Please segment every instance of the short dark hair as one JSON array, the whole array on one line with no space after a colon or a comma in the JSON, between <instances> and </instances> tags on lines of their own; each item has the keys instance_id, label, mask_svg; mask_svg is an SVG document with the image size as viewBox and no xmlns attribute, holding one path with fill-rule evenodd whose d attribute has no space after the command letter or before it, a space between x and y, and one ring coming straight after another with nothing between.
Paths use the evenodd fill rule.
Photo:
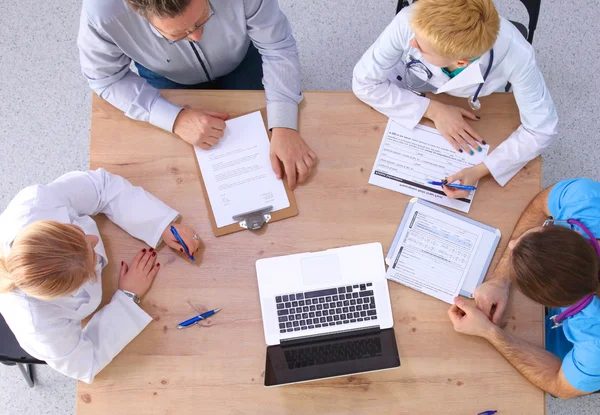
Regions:
<instances>
[{"instance_id":1,"label":"short dark hair","mask_svg":"<svg viewBox=\"0 0 600 415\"><path fill-rule=\"evenodd\" d=\"M178 16L182 14L190 4L191 0L125 0L131 9L147 19L152 16L156 16L160 18L170 18Z\"/></svg>"},{"instance_id":2,"label":"short dark hair","mask_svg":"<svg viewBox=\"0 0 600 415\"><path fill-rule=\"evenodd\" d=\"M510 278L519 290L530 299L549 307L563 307L570 306L589 294L596 293L599 285L598 275L600 267L600 260L594 248L580 233L563 226L553 225L544 227L538 232L531 232L523 236L512 250L509 271Z\"/></svg>"}]
</instances>

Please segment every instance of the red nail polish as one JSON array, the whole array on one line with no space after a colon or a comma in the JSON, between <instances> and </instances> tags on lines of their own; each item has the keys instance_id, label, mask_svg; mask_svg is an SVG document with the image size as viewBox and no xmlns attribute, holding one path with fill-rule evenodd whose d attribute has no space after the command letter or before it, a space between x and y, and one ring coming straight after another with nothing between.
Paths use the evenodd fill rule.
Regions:
<instances>
[{"instance_id":1,"label":"red nail polish","mask_svg":"<svg viewBox=\"0 0 600 415\"><path fill-rule=\"evenodd\" d=\"M156 252L153 252L152 255L152 257L155 257L156 256Z\"/></svg>"},{"instance_id":2,"label":"red nail polish","mask_svg":"<svg viewBox=\"0 0 600 415\"><path fill-rule=\"evenodd\" d=\"M160 267L160 263L159 262L156 266L156 267Z\"/></svg>"},{"instance_id":3,"label":"red nail polish","mask_svg":"<svg viewBox=\"0 0 600 415\"><path fill-rule=\"evenodd\" d=\"M146 249L143 249L142 252L145 253L146 253Z\"/></svg>"},{"instance_id":4,"label":"red nail polish","mask_svg":"<svg viewBox=\"0 0 600 415\"><path fill-rule=\"evenodd\" d=\"M153 248L150 248L149 251L152 252L153 252Z\"/></svg>"},{"instance_id":5,"label":"red nail polish","mask_svg":"<svg viewBox=\"0 0 600 415\"><path fill-rule=\"evenodd\" d=\"M121 266L125 265L124 264L123 260L121 263Z\"/></svg>"},{"instance_id":6,"label":"red nail polish","mask_svg":"<svg viewBox=\"0 0 600 415\"><path fill-rule=\"evenodd\" d=\"M184 253L182 252L184 252L183 248L180 248L180 252Z\"/></svg>"}]
</instances>

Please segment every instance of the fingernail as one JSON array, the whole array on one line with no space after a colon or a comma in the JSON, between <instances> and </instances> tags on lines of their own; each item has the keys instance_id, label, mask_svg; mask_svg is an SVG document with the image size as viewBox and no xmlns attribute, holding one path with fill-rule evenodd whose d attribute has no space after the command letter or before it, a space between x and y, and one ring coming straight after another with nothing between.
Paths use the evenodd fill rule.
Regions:
<instances>
[{"instance_id":1,"label":"fingernail","mask_svg":"<svg viewBox=\"0 0 600 415\"><path fill-rule=\"evenodd\" d=\"M156 256L156 252L153 252L152 255L152 257L155 257Z\"/></svg>"},{"instance_id":2,"label":"fingernail","mask_svg":"<svg viewBox=\"0 0 600 415\"><path fill-rule=\"evenodd\" d=\"M150 248L149 251L152 252L153 252L153 248Z\"/></svg>"},{"instance_id":3,"label":"fingernail","mask_svg":"<svg viewBox=\"0 0 600 415\"><path fill-rule=\"evenodd\" d=\"M464 151L461 149L459 149L459 152L462 153Z\"/></svg>"},{"instance_id":4,"label":"fingernail","mask_svg":"<svg viewBox=\"0 0 600 415\"><path fill-rule=\"evenodd\" d=\"M156 267L160 267L160 263L157 263Z\"/></svg>"},{"instance_id":5,"label":"fingernail","mask_svg":"<svg viewBox=\"0 0 600 415\"><path fill-rule=\"evenodd\" d=\"M488 145L487 144L485 140L482 140L482 144L484 145Z\"/></svg>"},{"instance_id":6,"label":"fingernail","mask_svg":"<svg viewBox=\"0 0 600 415\"><path fill-rule=\"evenodd\" d=\"M121 266L125 265L124 264L123 260L122 262L121 260Z\"/></svg>"},{"instance_id":7,"label":"fingernail","mask_svg":"<svg viewBox=\"0 0 600 415\"><path fill-rule=\"evenodd\" d=\"M180 248L180 252L184 253L182 252L184 252L183 248Z\"/></svg>"},{"instance_id":8,"label":"fingernail","mask_svg":"<svg viewBox=\"0 0 600 415\"><path fill-rule=\"evenodd\" d=\"M147 253L145 252L148 250L144 249L142 251L143 253Z\"/></svg>"},{"instance_id":9,"label":"fingernail","mask_svg":"<svg viewBox=\"0 0 600 415\"><path fill-rule=\"evenodd\" d=\"M482 150L482 148L478 146L478 151L481 152Z\"/></svg>"},{"instance_id":10,"label":"fingernail","mask_svg":"<svg viewBox=\"0 0 600 415\"><path fill-rule=\"evenodd\" d=\"M476 116L476 117L479 121L481 118L480 116Z\"/></svg>"},{"instance_id":11,"label":"fingernail","mask_svg":"<svg viewBox=\"0 0 600 415\"><path fill-rule=\"evenodd\" d=\"M473 150L470 150L470 155L474 155L474 154Z\"/></svg>"}]
</instances>

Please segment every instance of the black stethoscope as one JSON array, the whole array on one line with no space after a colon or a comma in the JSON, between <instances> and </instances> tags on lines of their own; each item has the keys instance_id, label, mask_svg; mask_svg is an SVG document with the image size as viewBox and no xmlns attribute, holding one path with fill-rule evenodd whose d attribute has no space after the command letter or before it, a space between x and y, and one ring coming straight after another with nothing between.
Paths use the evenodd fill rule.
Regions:
<instances>
[{"instance_id":1,"label":"black stethoscope","mask_svg":"<svg viewBox=\"0 0 600 415\"><path fill-rule=\"evenodd\" d=\"M433 74L425 64L411 55L409 55L409 61L405 66L405 72L404 81L401 76L397 76L397 79L405 84L410 91L420 96L426 96L423 92L417 90L429 82L433 76ZM481 105L479 98L482 88L492 68L494 60L494 51L492 48L489 53L490 55L490 59L486 70L483 77L483 82L479 84L475 94L468 98L468 103L472 110L477 111L481 109ZM411 76L411 74L415 74L415 76Z\"/></svg>"}]
</instances>

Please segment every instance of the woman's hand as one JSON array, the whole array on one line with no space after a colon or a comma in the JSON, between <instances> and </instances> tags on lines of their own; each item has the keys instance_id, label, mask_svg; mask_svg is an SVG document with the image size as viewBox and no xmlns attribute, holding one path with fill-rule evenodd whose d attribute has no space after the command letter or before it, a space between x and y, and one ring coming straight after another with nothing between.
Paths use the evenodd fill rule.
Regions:
<instances>
[{"instance_id":1,"label":"woman's hand","mask_svg":"<svg viewBox=\"0 0 600 415\"><path fill-rule=\"evenodd\" d=\"M478 165L464 169L446 178L448 183L453 183L457 181L462 185L475 186L480 179L490 173L489 170L483 162ZM450 198L464 198L469 196L470 191L456 189L443 185L442 188L445 194Z\"/></svg>"},{"instance_id":2,"label":"woman's hand","mask_svg":"<svg viewBox=\"0 0 600 415\"><path fill-rule=\"evenodd\" d=\"M431 100L424 116L434 122L436 128L441 134L457 151L461 152L465 151L473 156L474 151L481 151L481 144L486 144L479 134L465 121L465 118L476 120L480 119L471 112L456 106L448 105L432 100Z\"/></svg>"},{"instance_id":3,"label":"woman's hand","mask_svg":"<svg viewBox=\"0 0 600 415\"><path fill-rule=\"evenodd\" d=\"M182 240L183 240L189 251L192 256L202 246L202 242L195 230L187 225L173 223L167 227L162 234L162 238L168 246L185 255L185 251L179 242L175 237L170 230L171 226L174 226Z\"/></svg>"},{"instance_id":4,"label":"woman's hand","mask_svg":"<svg viewBox=\"0 0 600 415\"><path fill-rule=\"evenodd\" d=\"M121 265L119 284L119 289L131 292L141 298L146 293L160 269L160 264L155 262L157 258L156 252L151 248L149 250L145 249L141 250L134 258L130 267L123 261Z\"/></svg>"}]
</instances>

